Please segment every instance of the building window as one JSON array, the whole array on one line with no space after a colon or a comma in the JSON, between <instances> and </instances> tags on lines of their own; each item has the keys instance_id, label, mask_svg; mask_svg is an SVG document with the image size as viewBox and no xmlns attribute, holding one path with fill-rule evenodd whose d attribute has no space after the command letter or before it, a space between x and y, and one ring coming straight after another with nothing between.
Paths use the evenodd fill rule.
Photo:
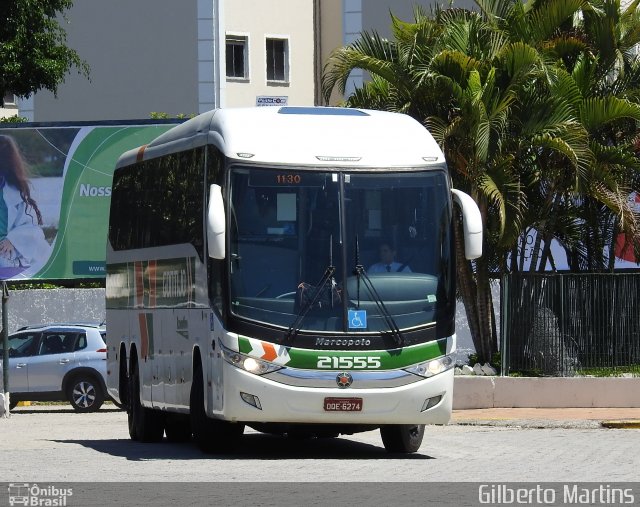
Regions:
<instances>
[{"instance_id":1,"label":"building window","mask_svg":"<svg viewBox=\"0 0 640 507\"><path fill-rule=\"evenodd\" d=\"M243 36L229 35L226 38L226 75L228 78L243 79L248 79L247 54L247 37Z\"/></svg>"},{"instance_id":2,"label":"building window","mask_svg":"<svg viewBox=\"0 0 640 507\"><path fill-rule=\"evenodd\" d=\"M6 92L3 98L4 107L5 106L9 105L14 106L15 104L15 97L13 93L11 92Z\"/></svg>"},{"instance_id":3,"label":"building window","mask_svg":"<svg viewBox=\"0 0 640 507\"><path fill-rule=\"evenodd\" d=\"M288 39L267 38L266 43L267 71L267 81L278 82L289 82L289 68L288 63L289 59L288 50Z\"/></svg>"}]
</instances>

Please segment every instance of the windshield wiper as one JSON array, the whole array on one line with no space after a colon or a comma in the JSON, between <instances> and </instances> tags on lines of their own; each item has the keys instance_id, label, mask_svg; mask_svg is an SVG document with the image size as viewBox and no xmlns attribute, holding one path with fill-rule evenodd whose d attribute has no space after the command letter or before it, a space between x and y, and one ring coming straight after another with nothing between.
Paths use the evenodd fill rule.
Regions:
<instances>
[{"instance_id":1,"label":"windshield wiper","mask_svg":"<svg viewBox=\"0 0 640 507\"><path fill-rule=\"evenodd\" d=\"M330 304L332 309L334 305L334 296L336 285L334 276L336 269L333 264L332 247L332 235L330 236L329 259L329 263L320 281L316 286L312 296L306 300L298 310L296 318L289 328L286 336L285 341L289 342L297 335L301 328L302 322L311 309L319 300L328 283L330 283ZM299 290L302 288L304 282L298 286L297 296Z\"/></svg>"},{"instance_id":2,"label":"windshield wiper","mask_svg":"<svg viewBox=\"0 0 640 507\"><path fill-rule=\"evenodd\" d=\"M360 284L361 280L379 311L391 333L394 340L399 346L403 346L405 341L400 329L392 315L388 310L383 300L375 288L359 259L359 242L357 234L355 240L355 267L353 273L356 277L357 285L357 307L360 308Z\"/></svg>"}]
</instances>

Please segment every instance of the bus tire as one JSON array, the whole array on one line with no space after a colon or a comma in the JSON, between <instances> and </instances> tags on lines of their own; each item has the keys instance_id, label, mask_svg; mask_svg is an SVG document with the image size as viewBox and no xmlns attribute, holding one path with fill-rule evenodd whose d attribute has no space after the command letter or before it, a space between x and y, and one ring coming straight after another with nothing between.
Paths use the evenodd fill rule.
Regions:
<instances>
[{"instance_id":1,"label":"bus tire","mask_svg":"<svg viewBox=\"0 0 640 507\"><path fill-rule=\"evenodd\" d=\"M206 414L204 406L204 386L202 366L197 361L193 371L193 379L190 397L190 406L191 428L194 440L198 446L203 452L208 453L230 452L235 449L244 430L244 424L236 423L231 423L210 418Z\"/></svg>"},{"instance_id":2,"label":"bus tire","mask_svg":"<svg viewBox=\"0 0 640 507\"><path fill-rule=\"evenodd\" d=\"M129 398L130 402L127 411L130 438L142 442L161 442L164 432L164 425L163 416L160 412L144 407L141 402L140 397L140 384L138 364L133 362L129 379Z\"/></svg>"},{"instance_id":3,"label":"bus tire","mask_svg":"<svg viewBox=\"0 0 640 507\"><path fill-rule=\"evenodd\" d=\"M425 425L387 425L380 428L382 440L386 451L392 453L414 453L420 448L424 435Z\"/></svg>"},{"instance_id":4,"label":"bus tire","mask_svg":"<svg viewBox=\"0 0 640 507\"><path fill-rule=\"evenodd\" d=\"M120 348L119 367L119 385L118 394L120 398L120 404L116 403L118 407L123 409L127 409L128 405L129 394L129 380L127 370L127 364L126 349L123 343Z\"/></svg>"}]
</instances>

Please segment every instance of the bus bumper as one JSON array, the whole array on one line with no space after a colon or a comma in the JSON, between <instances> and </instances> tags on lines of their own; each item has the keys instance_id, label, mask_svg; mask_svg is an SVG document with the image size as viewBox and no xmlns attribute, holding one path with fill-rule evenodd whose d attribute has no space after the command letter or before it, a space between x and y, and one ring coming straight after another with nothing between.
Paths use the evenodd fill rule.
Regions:
<instances>
[{"instance_id":1,"label":"bus bumper","mask_svg":"<svg viewBox=\"0 0 640 507\"><path fill-rule=\"evenodd\" d=\"M307 423L324 424L447 424L451 416L454 373L453 368L435 376L397 387L357 389L351 388L314 388L286 385L245 371L224 362L223 409L217 412L209 411L209 416L230 421L247 422ZM325 398L338 398L361 399L361 408L357 411L325 410ZM260 409L249 403L251 396L257 398ZM427 409L430 400L434 405Z\"/></svg>"}]
</instances>

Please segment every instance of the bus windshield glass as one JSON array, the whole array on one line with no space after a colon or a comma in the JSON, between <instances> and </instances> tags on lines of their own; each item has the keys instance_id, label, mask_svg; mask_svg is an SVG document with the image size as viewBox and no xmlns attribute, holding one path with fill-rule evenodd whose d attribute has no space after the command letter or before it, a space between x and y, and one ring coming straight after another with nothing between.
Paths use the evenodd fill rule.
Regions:
<instances>
[{"instance_id":1,"label":"bus windshield glass","mask_svg":"<svg viewBox=\"0 0 640 507\"><path fill-rule=\"evenodd\" d=\"M429 170L360 172L280 170L252 167L233 167L231 174L230 199L230 252L229 259L231 302L231 313L238 318L300 332L360 333L389 331L390 321L401 330L418 328L431 324L453 308L454 296L450 198L446 170L444 166Z\"/></svg>"}]
</instances>

